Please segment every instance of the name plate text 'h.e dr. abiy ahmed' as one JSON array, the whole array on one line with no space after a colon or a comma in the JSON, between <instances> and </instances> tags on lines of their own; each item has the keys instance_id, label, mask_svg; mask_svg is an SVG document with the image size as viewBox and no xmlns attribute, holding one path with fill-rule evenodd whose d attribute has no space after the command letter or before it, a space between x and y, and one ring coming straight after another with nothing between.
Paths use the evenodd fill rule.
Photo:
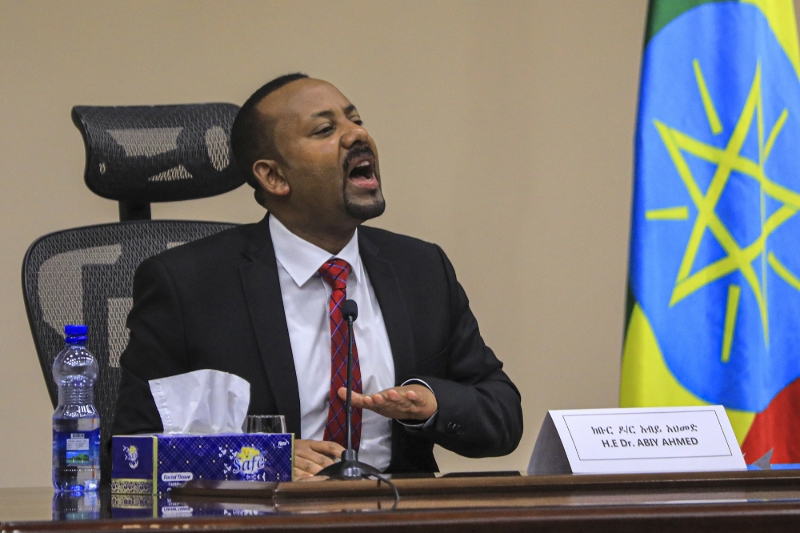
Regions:
<instances>
[{"instance_id":1,"label":"name plate text 'h.e dr. abiy ahmed'","mask_svg":"<svg viewBox=\"0 0 800 533\"><path fill-rule=\"evenodd\" d=\"M722 406L694 407L569 410L556 410L548 412L537 440L528 470L528 474L583 473L637 473L744 470L746 466L731 425Z\"/></svg>"}]
</instances>

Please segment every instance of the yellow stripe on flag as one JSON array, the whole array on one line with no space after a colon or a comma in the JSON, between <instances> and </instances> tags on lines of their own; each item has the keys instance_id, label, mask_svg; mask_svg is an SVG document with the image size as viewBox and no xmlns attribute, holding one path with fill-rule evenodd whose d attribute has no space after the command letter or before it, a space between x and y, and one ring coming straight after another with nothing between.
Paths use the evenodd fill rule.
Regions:
<instances>
[{"instance_id":1,"label":"yellow stripe on flag","mask_svg":"<svg viewBox=\"0 0 800 533\"><path fill-rule=\"evenodd\" d=\"M793 65L799 80L800 78L800 45L798 45L798 39L793 0L741 0L742 3L754 5L760 9L765 16L771 29Z\"/></svg>"},{"instance_id":2,"label":"yellow stripe on flag","mask_svg":"<svg viewBox=\"0 0 800 533\"><path fill-rule=\"evenodd\" d=\"M620 407L662 407L685 406L706 406L711 404L699 398L679 383L666 364L651 325L640 306L636 304L633 310L626 335L623 353L620 395ZM730 409L726 409L739 443L743 442L755 418L755 413Z\"/></svg>"}]
</instances>

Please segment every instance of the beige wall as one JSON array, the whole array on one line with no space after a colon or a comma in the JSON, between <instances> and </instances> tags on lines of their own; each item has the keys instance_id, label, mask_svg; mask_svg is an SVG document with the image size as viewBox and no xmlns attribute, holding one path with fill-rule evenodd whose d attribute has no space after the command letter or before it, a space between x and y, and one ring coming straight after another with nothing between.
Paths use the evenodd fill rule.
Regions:
<instances>
[{"instance_id":1,"label":"beige wall","mask_svg":"<svg viewBox=\"0 0 800 533\"><path fill-rule=\"evenodd\" d=\"M51 411L27 323L20 288L20 265L27 246L38 236L59 229L116 220L116 204L93 195L83 184L83 145L69 115L72 105L150 104L219 101L240 103L265 80L296 69L330 80L355 102L379 146L388 210L376 225L440 243L452 259L488 343L495 349L523 394L526 430L518 451L506 458L476 461L438 452L442 470L524 469L546 408L613 407L617 402L624 306L631 183L632 140L646 2L629 0L451 1L292 1L53 2L0 0L0 338L0 486L48 485ZM263 215L246 186L214 199L153 206L154 217L252 222Z\"/></svg>"}]
</instances>

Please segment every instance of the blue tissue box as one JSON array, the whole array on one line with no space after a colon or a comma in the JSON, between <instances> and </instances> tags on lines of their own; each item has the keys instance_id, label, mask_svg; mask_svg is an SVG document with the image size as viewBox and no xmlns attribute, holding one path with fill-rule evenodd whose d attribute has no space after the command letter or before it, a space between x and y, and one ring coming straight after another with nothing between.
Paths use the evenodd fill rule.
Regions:
<instances>
[{"instance_id":1,"label":"blue tissue box","mask_svg":"<svg viewBox=\"0 0 800 533\"><path fill-rule=\"evenodd\" d=\"M294 450L294 434L283 434L161 435L112 436L112 494L154 494L167 492L171 488L193 479L221 480L292 481Z\"/></svg>"}]
</instances>

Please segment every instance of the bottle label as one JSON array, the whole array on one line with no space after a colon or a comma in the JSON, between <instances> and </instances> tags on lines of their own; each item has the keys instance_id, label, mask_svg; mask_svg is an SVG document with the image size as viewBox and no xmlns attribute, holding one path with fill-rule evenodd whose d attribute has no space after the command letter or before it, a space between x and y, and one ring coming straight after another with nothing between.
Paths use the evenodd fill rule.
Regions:
<instances>
[{"instance_id":1,"label":"bottle label","mask_svg":"<svg viewBox=\"0 0 800 533\"><path fill-rule=\"evenodd\" d=\"M89 438L86 437L84 433L72 433L69 438L66 439L66 451L89 451Z\"/></svg>"},{"instance_id":2,"label":"bottle label","mask_svg":"<svg viewBox=\"0 0 800 533\"><path fill-rule=\"evenodd\" d=\"M98 464L99 460L100 436L100 427L90 431L80 432L59 431L53 430L53 439L57 455L61 456L67 465L83 465Z\"/></svg>"}]
</instances>

